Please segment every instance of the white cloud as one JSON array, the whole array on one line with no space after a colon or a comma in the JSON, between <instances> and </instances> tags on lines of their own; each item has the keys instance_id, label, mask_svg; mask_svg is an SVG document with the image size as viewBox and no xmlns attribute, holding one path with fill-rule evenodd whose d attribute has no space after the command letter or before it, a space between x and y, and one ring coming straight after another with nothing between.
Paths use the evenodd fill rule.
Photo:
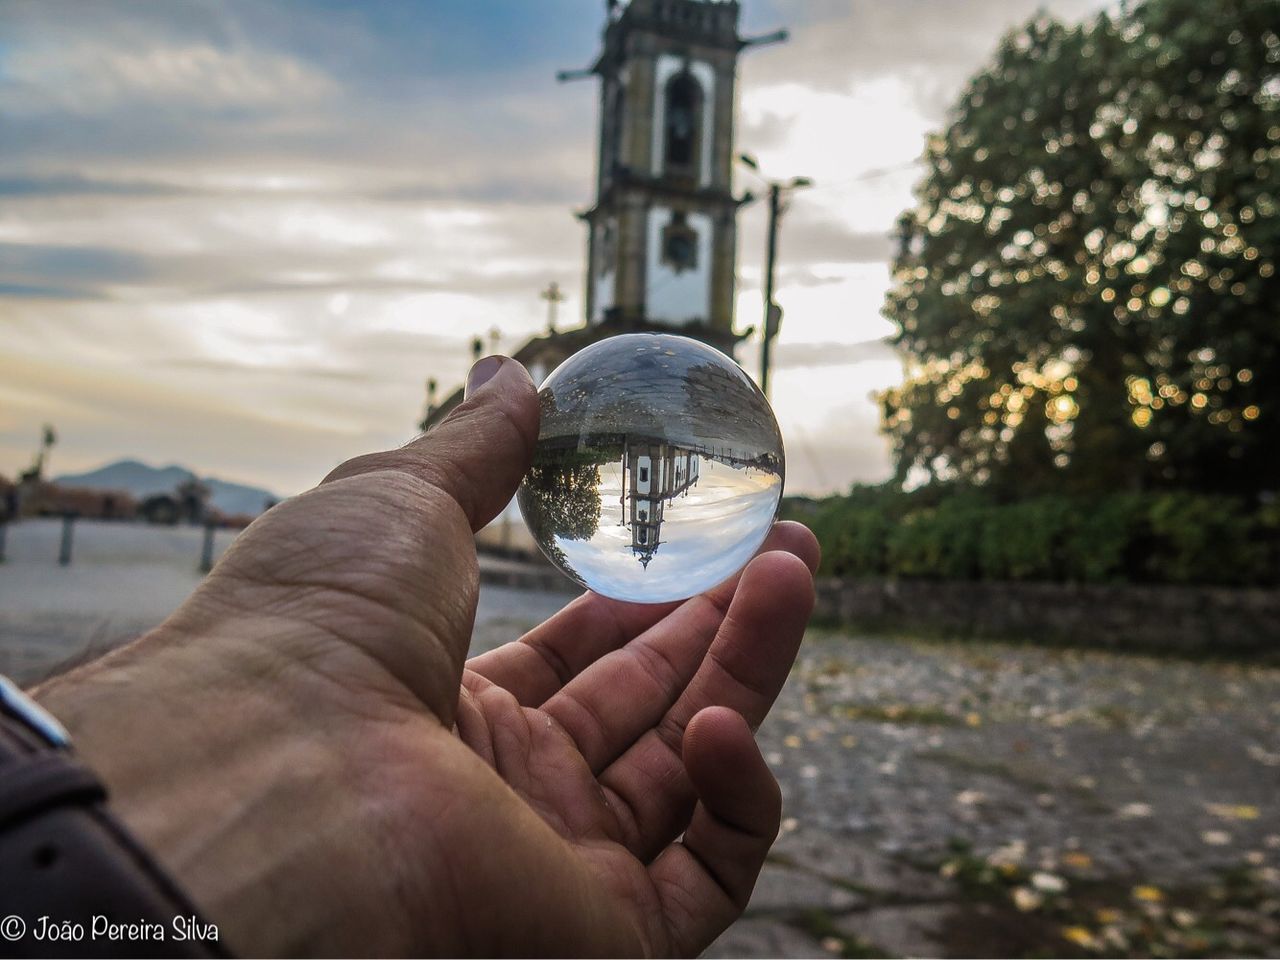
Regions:
<instances>
[{"instance_id":1,"label":"white cloud","mask_svg":"<svg viewBox=\"0 0 1280 960\"><path fill-rule=\"evenodd\" d=\"M497 325L508 351L546 323L538 291L554 278L572 296L561 318L580 317L584 236L570 209L590 202L596 115L588 85L559 88L542 62L512 68L494 47L494 68L457 82L414 73L412 56L377 74L383 52L403 38L377 35L358 7L295 22L279 3L154 5L143 18L105 4L11 5L2 12L6 45L0 71L0 112L12 123L0 174L11 182L0 213L0 236L24 275L0 275L0 283L43 288L44 298L0 300L6 347L0 427L0 471L26 465L31 425L54 418L65 438L58 453L67 469L126 454L259 480L287 493L313 482L340 458L407 439L420 412L425 378L434 375L446 391L461 380L470 358L469 340ZM786 312L772 391L791 454L788 490L822 492L889 475L889 460L870 393L898 381L901 367L878 341L891 329L881 316L894 219L909 203L924 134L940 123L962 80L988 57L1002 30L1032 14L1039 0L907 0L850 4L841 0L776 0L794 30L791 43L748 53L742 64L739 148L754 152L771 177L811 176L817 186L797 194L782 226L779 299ZM759 324L765 212L758 202L740 214L738 325ZM1055 0L1051 9L1069 17L1099 5L1092 0ZM754 374L759 343L749 343L739 357ZM424 35L422 48L446 54L440 36Z\"/></svg>"},{"instance_id":2,"label":"white cloud","mask_svg":"<svg viewBox=\"0 0 1280 960\"><path fill-rule=\"evenodd\" d=\"M122 49L116 44L83 40L69 44L54 41L17 47L6 59L5 70L12 91L0 101L3 110L21 113L58 107L78 113L96 112L124 106L167 105L199 110L235 108L277 108L283 102L307 104L333 95L338 88L333 79L315 67L285 55L252 49L228 50L205 43L147 45L144 38L141 49Z\"/></svg>"}]
</instances>

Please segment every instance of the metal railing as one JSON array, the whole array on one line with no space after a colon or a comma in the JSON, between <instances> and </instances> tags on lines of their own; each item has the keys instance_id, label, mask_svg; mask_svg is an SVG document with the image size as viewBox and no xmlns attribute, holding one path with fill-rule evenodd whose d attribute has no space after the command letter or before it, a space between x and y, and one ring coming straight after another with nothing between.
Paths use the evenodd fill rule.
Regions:
<instances>
[{"instance_id":1,"label":"metal railing","mask_svg":"<svg viewBox=\"0 0 1280 960\"><path fill-rule=\"evenodd\" d=\"M83 518L74 513L65 513L56 518L30 518L24 522L8 517L0 517L0 565L9 561L9 530L20 523L42 520L59 519L61 524L57 542L56 558L59 566L67 567L72 565L76 554L76 540L75 535L77 522ZM197 568L200 573L209 573L213 567L216 557L216 536L219 530L226 529L214 523L204 523L202 533Z\"/></svg>"}]
</instances>

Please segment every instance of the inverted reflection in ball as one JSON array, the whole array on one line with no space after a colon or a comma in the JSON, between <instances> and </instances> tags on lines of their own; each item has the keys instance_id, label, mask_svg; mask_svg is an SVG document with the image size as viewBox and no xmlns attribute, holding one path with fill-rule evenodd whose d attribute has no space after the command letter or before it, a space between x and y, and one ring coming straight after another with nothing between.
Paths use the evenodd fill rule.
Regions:
<instances>
[{"instance_id":1,"label":"inverted reflection in ball","mask_svg":"<svg viewBox=\"0 0 1280 960\"><path fill-rule=\"evenodd\" d=\"M765 397L740 368L721 352L697 341L673 335L629 334L598 342L571 357L548 378L540 390L541 427L533 464L519 491L519 505L536 543L555 565L579 584L614 599L652 603L683 599L706 590L737 572L760 547L777 513L783 489L784 457L780 431Z\"/></svg>"}]
</instances>

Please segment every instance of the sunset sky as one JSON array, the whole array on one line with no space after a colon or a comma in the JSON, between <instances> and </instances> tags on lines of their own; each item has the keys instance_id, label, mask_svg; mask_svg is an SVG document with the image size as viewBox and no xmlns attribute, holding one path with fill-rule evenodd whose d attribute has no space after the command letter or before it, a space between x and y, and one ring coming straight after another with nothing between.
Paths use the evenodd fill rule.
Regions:
<instances>
[{"instance_id":1,"label":"sunset sky","mask_svg":"<svg viewBox=\"0 0 1280 960\"><path fill-rule=\"evenodd\" d=\"M597 0L361 2L267 0L149 3L0 0L0 475L27 467L45 421L57 425L54 472L80 471L126 455L265 486L285 495L305 489L344 457L405 442L421 414L428 375L450 390L466 372L471 337L499 327L501 349L511 352L546 323L539 291L554 279L570 294L561 317L580 321L586 232L571 214L592 201L597 104L595 83L556 84L555 70L588 65L598 50L605 5ZM778 298L787 313L777 351L774 402L788 447L788 491L822 493L889 476L889 460L870 393L900 380L902 364L881 340L891 329L878 313L888 281L889 230L910 199L924 136L941 125L964 80L990 56L1002 32L1042 8L1074 20L1103 6L1096 0L744 0L744 32L791 28L792 42L744 53L739 76L738 149L755 154L770 177L810 176L818 185L798 195L782 229ZM754 203L740 219L738 326L759 324L764 210ZM738 357L755 376L758 345L745 344Z\"/></svg>"}]
</instances>

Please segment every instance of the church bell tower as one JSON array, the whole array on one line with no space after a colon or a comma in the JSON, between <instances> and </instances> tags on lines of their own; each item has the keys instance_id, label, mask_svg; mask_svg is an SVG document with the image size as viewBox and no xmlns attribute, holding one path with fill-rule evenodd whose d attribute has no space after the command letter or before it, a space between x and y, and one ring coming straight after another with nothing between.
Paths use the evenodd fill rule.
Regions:
<instances>
[{"instance_id":1,"label":"church bell tower","mask_svg":"<svg viewBox=\"0 0 1280 960\"><path fill-rule=\"evenodd\" d=\"M747 43L738 36L739 4L733 0L633 0L625 4L611 3L602 53L590 71L602 79L596 201L581 217L588 225L587 321L601 336L635 329L677 332L701 339L730 354L738 338L733 331L737 207L743 202L731 194L731 170L734 151L735 74L738 54Z\"/></svg>"},{"instance_id":2,"label":"church bell tower","mask_svg":"<svg viewBox=\"0 0 1280 960\"><path fill-rule=\"evenodd\" d=\"M730 355L742 336L733 332L737 209L750 198L732 194L736 68L739 55L745 48L787 40L787 30L745 39L738 34L740 4L735 0L607 0L608 17L602 52L590 68L559 73L559 80L601 78L596 197L593 207L578 215L589 227L585 325L560 330L555 325L555 306L562 298L555 284L543 294L550 307L548 333L531 339L513 353L538 384L568 356L601 339L626 332L673 332L699 339ZM420 428L427 431L463 399L461 387L437 405L432 392Z\"/></svg>"}]
</instances>

